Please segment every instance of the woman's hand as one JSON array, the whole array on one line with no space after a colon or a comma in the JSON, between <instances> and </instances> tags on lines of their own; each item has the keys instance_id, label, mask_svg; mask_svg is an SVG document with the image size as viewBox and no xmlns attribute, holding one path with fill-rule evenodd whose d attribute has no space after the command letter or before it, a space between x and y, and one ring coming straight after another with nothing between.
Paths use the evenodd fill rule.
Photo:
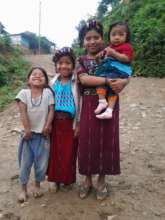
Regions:
<instances>
[{"instance_id":1,"label":"woman's hand","mask_svg":"<svg viewBox=\"0 0 165 220\"><path fill-rule=\"evenodd\" d=\"M111 79L110 82L111 87L116 93L120 93L129 82L129 79Z\"/></svg>"}]
</instances>

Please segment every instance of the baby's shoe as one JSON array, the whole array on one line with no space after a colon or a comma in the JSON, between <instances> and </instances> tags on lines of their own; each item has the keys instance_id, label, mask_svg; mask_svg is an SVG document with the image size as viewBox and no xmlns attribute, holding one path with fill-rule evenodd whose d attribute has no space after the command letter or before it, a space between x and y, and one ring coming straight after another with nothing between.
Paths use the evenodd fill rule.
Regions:
<instances>
[{"instance_id":1,"label":"baby's shoe","mask_svg":"<svg viewBox=\"0 0 165 220\"><path fill-rule=\"evenodd\" d=\"M112 108L107 108L106 111L98 115L95 116L99 119L111 119L112 118L112 114L113 110Z\"/></svg>"},{"instance_id":2,"label":"baby's shoe","mask_svg":"<svg viewBox=\"0 0 165 220\"><path fill-rule=\"evenodd\" d=\"M97 107L94 112L96 113L94 114L98 114L103 110L107 108L108 104L106 100L107 99L101 99L100 98L99 103Z\"/></svg>"}]
</instances>

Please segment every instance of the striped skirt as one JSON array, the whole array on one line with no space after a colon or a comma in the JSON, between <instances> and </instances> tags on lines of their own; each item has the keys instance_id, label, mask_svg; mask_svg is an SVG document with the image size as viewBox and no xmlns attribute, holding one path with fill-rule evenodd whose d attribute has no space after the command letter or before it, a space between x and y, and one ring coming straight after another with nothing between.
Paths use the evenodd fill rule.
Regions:
<instances>
[{"instance_id":1,"label":"striped skirt","mask_svg":"<svg viewBox=\"0 0 165 220\"><path fill-rule=\"evenodd\" d=\"M73 119L54 119L51 138L50 155L48 169L47 176L48 174L48 181L50 181L58 183L63 183L67 185L70 184L74 183L76 180L76 153L77 149L76 140L74 140L74 135L72 127L73 123Z\"/></svg>"},{"instance_id":2,"label":"striped skirt","mask_svg":"<svg viewBox=\"0 0 165 220\"><path fill-rule=\"evenodd\" d=\"M94 174L107 175L114 175L120 173L120 163L119 140L119 99L117 102L114 109L113 114L113 119L103 120L97 119L94 112L98 103L98 97L95 95L83 95L83 101L81 113L80 124L80 131L78 151L78 155L79 173L83 175L90 175Z\"/></svg>"}]
</instances>

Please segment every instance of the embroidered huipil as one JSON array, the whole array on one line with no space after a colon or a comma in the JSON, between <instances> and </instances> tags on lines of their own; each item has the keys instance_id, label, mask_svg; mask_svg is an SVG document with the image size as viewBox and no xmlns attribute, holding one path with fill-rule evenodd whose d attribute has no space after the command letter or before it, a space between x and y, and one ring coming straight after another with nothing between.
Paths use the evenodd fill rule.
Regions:
<instances>
[{"instance_id":1,"label":"embroidered huipil","mask_svg":"<svg viewBox=\"0 0 165 220\"><path fill-rule=\"evenodd\" d=\"M75 107L74 100L71 87L71 81L69 81L65 84L63 85L60 80L57 80L53 86L52 88L55 93L55 111L62 111L70 113L74 118L76 111Z\"/></svg>"}]
</instances>

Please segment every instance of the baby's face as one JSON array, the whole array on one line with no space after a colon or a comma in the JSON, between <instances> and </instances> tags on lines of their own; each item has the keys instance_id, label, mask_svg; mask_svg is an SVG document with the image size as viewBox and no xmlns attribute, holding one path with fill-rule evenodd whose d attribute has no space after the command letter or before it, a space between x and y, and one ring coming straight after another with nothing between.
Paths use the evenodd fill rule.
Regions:
<instances>
[{"instance_id":1,"label":"baby's face","mask_svg":"<svg viewBox=\"0 0 165 220\"><path fill-rule=\"evenodd\" d=\"M113 27L110 33L110 42L111 44L116 46L126 42L127 36L126 28L122 25L117 25Z\"/></svg>"}]
</instances>

